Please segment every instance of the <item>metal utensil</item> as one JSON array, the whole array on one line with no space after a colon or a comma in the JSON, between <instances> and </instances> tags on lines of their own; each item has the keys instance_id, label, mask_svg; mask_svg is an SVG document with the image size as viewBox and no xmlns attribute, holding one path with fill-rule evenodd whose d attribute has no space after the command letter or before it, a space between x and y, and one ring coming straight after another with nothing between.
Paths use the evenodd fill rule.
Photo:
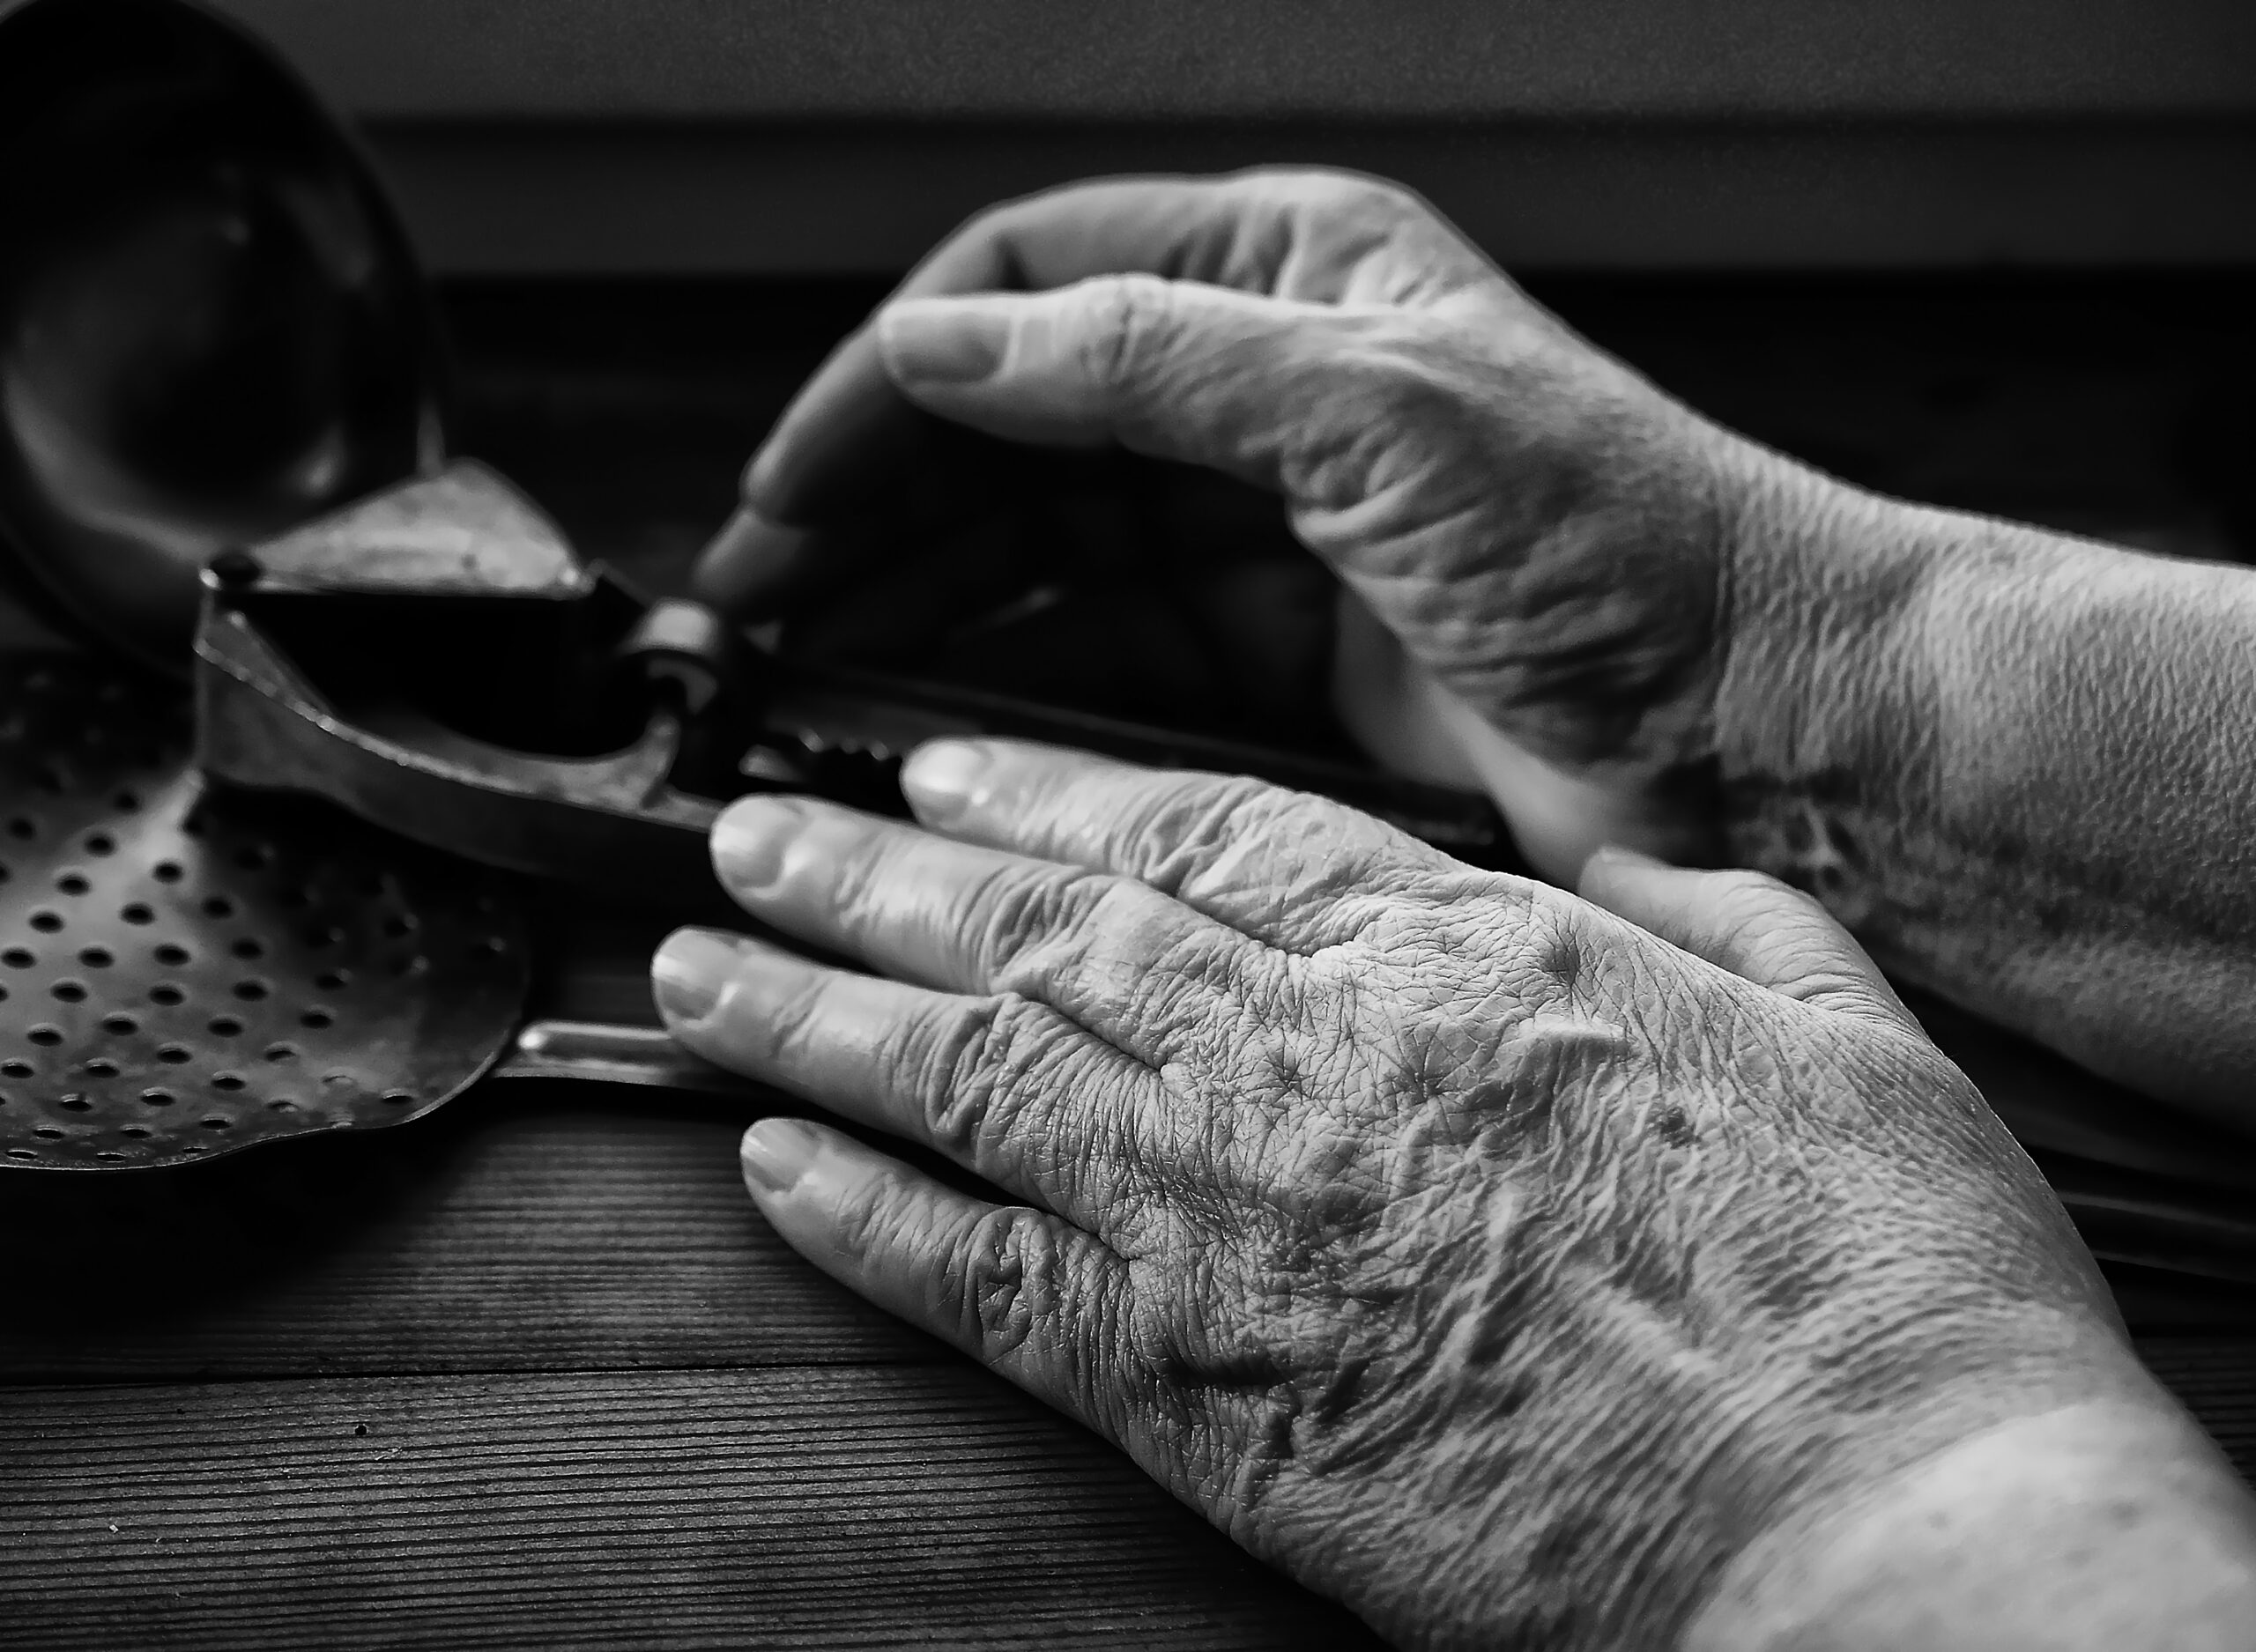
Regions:
<instances>
[{"instance_id":1,"label":"metal utensil","mask_svg":"<svg viewBox=\"0 0 2256 1652\"><path fill-rule=\"evenodd\" d=\"M389 836L316 802L248 797L209 787L191 765L191 719L185 694L78 655L0 657L0 1163L21 1168L103 1169L179 1164L305 1133L394 1124L425 1115L482 1076L573 1077L753 1094L753 1086L683 1052L657 1028L580 1019L523 1019L530 994L556 997L572 949L534 960L515 881ZM639 983L647 941L627 960Z\"/></svg>"},{"instance_id":2,"label":"metal utensil","mask_svg":"<svg viewBox=\"0 0 2256 1652\"><path fill-rule=\"evenodd\" d=\"M436 463L442 450L440 340L421 274L389 201L343 126L258 39L187 0L0 0L0 536L18 592L147 667L185 676L202 567L219 549L257 539Z\"/></svg>"}]
</instances>

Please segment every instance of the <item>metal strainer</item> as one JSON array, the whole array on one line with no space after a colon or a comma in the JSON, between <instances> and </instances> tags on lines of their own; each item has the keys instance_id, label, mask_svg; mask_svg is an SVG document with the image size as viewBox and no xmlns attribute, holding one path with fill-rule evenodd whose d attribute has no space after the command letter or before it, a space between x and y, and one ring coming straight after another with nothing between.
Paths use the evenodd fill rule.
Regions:
<instances>
[{"instance_id":1,"label":"metal strainer","mask_svg":"<svg viewBox=\"0 0 2256 1652\"><path fill-rule=\"evenodd\" d=\"M427 1112L478 1078L508 1044L529 989L523 922L498 878L379 833L323 805L212 793L190 766L191 713L186 696L70 654L0 656L0 1152L13 1164L65 1169L169 1165L281 1137L398 1122Z\"/></svg>"}]
</instances>

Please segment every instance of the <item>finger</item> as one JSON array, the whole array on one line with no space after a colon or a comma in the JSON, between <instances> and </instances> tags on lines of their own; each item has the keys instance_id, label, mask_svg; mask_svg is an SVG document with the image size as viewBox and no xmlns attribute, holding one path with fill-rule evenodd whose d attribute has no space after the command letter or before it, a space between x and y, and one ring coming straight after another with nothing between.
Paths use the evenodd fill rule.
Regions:
<instances>
[{"instance_id":1,"label":"finger","mask_svg":"<svg viewBox=\"0 0 2256 1652\"><path fill-rule=\"evenodd\" d=\"M1038 1398L1118 1442L1126 1430L1109 1379L1122 1331L1132 1320L1132 1287L1125 1263L1098 1241L1056 1217L1022 1207L995 1205L956 1191L826 1128L793 1119L770 1117L750 1127L742 1144L746 1185L763 1215L798 1253L865 1299L964 1352Z\"/></svg>"},{"instance_id":2,"label":"finger","mask_svg":"<svg viewBox=\"0 0 2256 1652\"><path fill-rule=\"evenodd\" d=\"M1705 871L1674 867L1634 851L1608 847L1592 856L1582 872L1579 892L1584 898L1734 974L1790 997L1826 1008L1880 1017L1916 1028L1915 1022L1873 960L1843 927L1813 899L1762 873L1746 870Z\"/></svg>"},{"instance_id":3,"label":"finger","mask_svg":"<svg viewBox=\"0 0 2256 1652\"><path fill-rule=\"evenodd\" d=\"M1184 1045L1219 1016L1236 1017L1236 983L1263 967L1259 951L1244 937L1136 880L933 835L914 826L811 799L760 796L739 799L715 824L712 856L723 885L757 919L815 946L857 959L885 973L958 993L1014 993L1045 1004L1154 1067L1178 1057Z\"/></svg>"},{"instance_id":4,"label":"finger","mask_svg":"<svg viewBox=\"0 0 2256 1652\"><path fill-rule=\"evenodd\" d=\"M672 1036L702 1057L850 1120L931 1147L1019 1196L1034 1200L1095 1232L1112 1233L1147 1189L1143 1170L1169 1103L1151 1070L1076 1026L1053 1010L1021 998L945 994L825 966L748 938L692 928L671 935L652 959L653 996Z\"/></svg>"},{"instance_id":5,"label":"finger","mask_svg":"<svg viewBox=\"0 0 2256 1652\"><path fill-rule=\"evenodd\" d=\"M1041 291L1107 274L1146 273L1259 293L1287 290L1317 302L1340 297L1341 288L1325 275L1347 261L1307 257L1310 232L1329 219L1377 216L1406 220L1420 210L1413 196L1375 181L1333 174L1257 172L1221 178L1144 177L1093 181L1037 194L982 211L935 248L898 288L890 301L993 291ZM803 523L865 494L867 478L897 458L916 428L881 364L874 326L867 323L841 344L794 399L745 473L745 501L775 522Z\"/></svg>"},{"instance_id":6,"label":"finger","mask_svg":"<svg viewBox=\"0 0 2256 1652\"><path fill-rule=\"evenodd\" d=\"M1120 445L1142 455L1208 467L1295 500L1310 493L1315 467L1355 431L1368 437L1375 408L1358 390L1359 351L1384 374L1389 364L1376 336L1399 329L1399 321L1145 275L1105 276L1035 293L999 293L898 301L879 315L879 338L886 368L907 397L941 417L1012 442L1077 449Z\"/></svg>"},{"instance_id":7,"label":"finger","mask_svg":"<svg viewBox=\"0 0 2256 1652\"><path fill-rule=\"evenodd\" d=\"M1151 178L1100 181L1043 193L981 213L941 245L897 291L896 300L997 290L1041 290L1102 275L1138 272L1322 304L1483 293L1504 285L1496 270L1420 199L1399 187L1354 174L1315 171L1258 171L1217 179ZM961 481L927 451L935 444L934 420L899 392L882 362L872 323L845 339L794 398L745 472L744 511L701 557L694 582L698 596L735 612L790 584L821 552L821 542L764 532L768 527L805 528L867 513L872 501L919 478Z\"/></svg>"},{"instance_id":8,"label":"finger","mask_svg":"<svg viewBox=\"0 0 2256 1652\"><path fill-rule=\"evenodd\" d=\"M883 365L874 323L858 329L838 345L792 400L745 471L742 507L701 556L692 581L695 595L728 613L745 614L787 592L839 547L812 530L859 518L898 519L885 503L904 491L942 495L964 483L942 422L900 393ZM1072 186L983 211L938 248L903 283L895 298L1053 285L1106 270L1186 267L1224 279L1266 280L1267 270L1228 253L1231 219L1243 209L1243 193L1223 180L1123 179ZM937 504L933 514L945 521L961 513Z\"/></svg>"},{"instance_id":9,"label":"finger","mask_svg":"<svg viewBox=\"0 0 2256 1652\"><path fill-rule=\"evenodd\" d=\"M1065 749L1002 740L946 740L920 747L903 767L902 788L919 819L952 837L1134 880L1228 928L1272 946L1306 954L1349 939L1414 890L1443 900L1474 887L1492 893L1518 881L1466 867L1429 846L1345 805L1240 776L1141 768Z\"/></svg>"}]
</instances>

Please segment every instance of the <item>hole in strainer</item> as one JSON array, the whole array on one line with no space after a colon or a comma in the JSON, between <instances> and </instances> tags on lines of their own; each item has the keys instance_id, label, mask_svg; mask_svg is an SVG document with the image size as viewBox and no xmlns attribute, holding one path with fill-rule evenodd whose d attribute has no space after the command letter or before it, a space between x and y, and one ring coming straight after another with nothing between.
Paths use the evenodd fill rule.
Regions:
<instances>
[{"instance_id":1,"label":"hole in strainer","mask_svg":"<svg viewBox=\"0 0 2256 1652\"><path fill-rule=\"evenodd\" d=\"M106 1016L100 1024L105 1031L116 1035L126 1035L137 1032L139 1024L134 1017L120 1011Z\"/></svg>"},{"instance_id":2,"label":"hole in strainer","mask_svg":"<svg viewBox=\"0 0 2256 1652\"><path fill-rule=\"evenodd\" d=\"M125 1137L137 1140L149 1139L154 1133L146 1127L136 1125L129 1125L122 1128L119 1133Z\"/></svg>"},{"instance_id":3,"label":"hole in strainer","mask_svg":"<svg viewBox=\"0 0 2256 1652\"><path fill-rule=\"evenodd\" d=\"M243 1023L236 1017L222 1015L212 1019L208 1024L208 1030L214 1035L219 1037L231 1037L240 1033L243 1029Z\"/></svg>"},{"instance_id":4,"label":"hole in strainer","mask_svg":"<svg viewBox=\"0 0 2256 1652\"><path fill-rule=\"evenodd\" d=\"M58 1105L68 1111L85 1112L91 1109L93 1102L82 1093L69 1093L58 1098Z\"/></svg>"},{"instance_id":5,"label":"hole in strainer","mask_svg":"<svg viewBox=\"0 0 2256 1652\"><path fill-rule=\"evenodd\" d=\"M50 1126L36 1127L33 1133L38 1137L48 1139L59 1139L65 1134L61 1129Z\"/></svg>"},{"instance_id":6,"label":"hole in strainer","mask_svg":"<svg viewBox=\"0 0 2256 1652\"><path fill-rule=\"evenodd\" d=\"M256 959L263 956L266 950L263 942L254 937L243 937L234 942L230 948L231 953L237 959L248 961Z\"/></svg>"},{"instance_id":7,"label":"hole in strainer","mask_svg":"<svg viewBox=\"0 0 2256 1652\"><path fill-rule=\"evenodd\" d=\"M98 832L88 833L83 841L88 853L100 856L106 856L115 852L116 846L115 839L108 833Z\"/></svg>"},{"instance_id":8,"label":"hole in strainer","mask_svg":"<svg viewBox=\"0 0 2256 1652\"><path fill-rule=\"evenodd\" d=\"M91 888L91 882L81 874L72 872L64 874L57 878L57 889L67 895L78 896L88 893Z\"/></svg>"},{"instance_id":9,"label":"hole in strainer","mask_svg":"<svg viewBox=\"0 0 2256 1652\"><path fill-rule=\"evenodd\" d=\"M11 1059L0 1062L0 1074L13 1078L22 1078L35 1076L36 1069L30 1063L20 1059Z\"/></svg>"},{"instance_id":10,"label":"hole in strainer","mask_svg":"<svg viewBox=\"0 0 2256 1652\"><path fill-rule=\"evenodd\" d=\"M168 884L179 882L184 877L184 869L176 862L166 861L158 863L152 869L152 874L158 881Z\"/></svg>"},{"instance_id":11,"label":"hole in strainer","mask_svg":"<svg viewBox=\"0 0 2256 1652\"><path fill-rule=\"evenodd\" d=\"M174 1043L161 1046L157 1053L160 1060L170 1064L181 1064L191 1060L193 1052L185 1045Z\"/></svg>"},{"instance_id":12,"label":"hole in strainer","mask_svg":"<svg viewBox=\"0 0 2256 1652\"><path fill-rule=\"evenodd\" d=\"M295 1060L301 1053L294 1045L286 1042L277 1042L269 1046L263 1052L263 1058L271 1063L285 1063Z\"/></svg>"},{"instance_id":13,"label":"hole in strainer","mask_svg":"<svg viewBox=\"0 0 2256 1652\"><path fill-rule=\"evenodd\" d=\"M8 819L5 828L9 835L20 841L30 841L37 836L37 824L28 817L16 816Z\"/></svg>"},{"instance_id":14,"label":"hole in strainer","mask_svg":"<svg viewBox=\"0 0 2256 1652\"><path fill-rule=\"evenodd\" d=\"M88 989L84 982L72 979L65 979L55 982L51 989L52 995L59 1001L74 1004L85 1001L88 995Z\"/></svg>"},{"instance_id":15,"label":"hole in strainer","mask_svg":"<svg viewBox=\"0 0 2256 1652\"><path fill-rule=\"evenodd\" d=\"M244 1088L247 1081L241 1074L231 1071L222 1071L213 1075L212 1081L212 1086L222 1091L234 1092Z\"/></svg>"},{"instance_id":16,"label":"hole in strainer","mask_svg":"<svg viewBox=\"0 0 2256 1652\"><path fill-rule=\"evenodd\" d=\"M145 903L136 902L129 904L121 909L120 915L125 922L138 925L145 925L153 922L154 915L153 909Z\"/></svg>"},{"instance_id":17,"label":"hole in strainer","mask_svg":"<svg viewBox=\"0 0 2256 1652\"><path fill-rule=\"evenodd\" d=\"M246 978L236 982L232 989L234 996L249 1003L263 1000L270 995L271 988L268 982L260 978Z\"/></svg>"},{"instance_id":18,"label":"hole in strainer","mask_svg":"<svg viewBox=\"0 0 2256 1652\"><path fill-rule=\"evenodd\" d=\"M64 1035L62 1029L50 1024L41 1024L30 1028L26 1035L32 1042L45 1047L52 1047L62 1043Z\"/></svg>"},{"instance_id":19,"label":"hole in strainer","mask_svg":"<svg viewBox=\"0 0 2256 1652\"><path fill-rule=\"evenodd\" d=\"M323 972L315 977L315 985L325 990L334 991L345 988L352 979L350 971L339 969Z\"/></svg>"},{"instance_id":20,"label":"hole in strainer","mask_svg":"<svg viewBox=\"0 0 2256 1652\"><path fill-rule=\"evenodd\" d=\"M22 947L11 947L0 952L0 962L17 968L27 968L37 963L36 955L29 950Z\"/></svg>"},{"instance_id":21,"label":"hole in strainer","mask_svg":"<svg viewBox=\"0 0 2256 1652\"><path fill-rule=\"evenodd\" d=\"M117 1075L119 1069L115 1062L106 1057L93 1057L83 1063L83 1070L87 1076L94 1078L112 1078Z\"/></svg>"},{"instance_id":22,"label":"hole in strainer","mask_svg":"<svg viewBox=\"0 0 2256 1652\"><path fill-rule=\"evenodd\" d=\"M140 1100L146 1104L157 1107L167 1107L174 1104L178 1099L176 1093L170 1090L159 1087L145 1089L141 1093Z\"/></svg>"},{"instance_id":23,"label":"hole in strainer","mask_svg":"<svg viewBox=\"0 0 2256 1652\"><path fill-rule=\"evenodd\" d=\"M383 1092L381 1098L384 1102L397 1105L411 1103L416 1100L415 1094L411 1091L401 1089L392 1089Z\"/></svg>"},{"instance_id":24,"label":"hole in strainer","mask_svg":"<svg viewBox=\"0 0 2256 1652\"><path fill-rule=\"evenodd\" d=\"M219 1114L204 1116L199 1122L200 1126L207 1130L220 1131L232 1128L233 1120Z\"/></svg>"},{"instance_id":25,"label":"hole in strainer","mask_svg":"<svg viewBox=\"0 0 2256 1652\"><path fill-rule=\"evenodd\" d=\"M186 948L174 943L163 943L153 949L153 956L159 963L170 967L178 967L187 964L191 956Z\"/></svg>"},{"instance_id":26,"label":"hole in strainer","mask_svg":"<svg viewBox=\"0 0 2256 1652\"><path fill-rule=\"evenodd\" d=\"M186 994L182 989L173 983L160 983L150 989L149 996L153 1003L166 1006L177 1006L185 1001Z\"/></svg>"},{"instance_id":27,"label":"hole in strainer","mask_svg":"<svg viewBox=\"0 0 2256 1652\"><path fill-rule=\"evenodd\" d=\"M236 908L234 901L224 895L213 895L204 899L201 904L201 909L208 916L223 919L233 915Z\"/></svg>"},{"instance_id":28,"label":"hole in strainer","mask_svg":"<svg viewBox=\"0 0 2256 1652\"><path fill-rule=\"evenodd\" d=\"M32 928L41 932L49 934L61 930L65 925L61 915L51 910L41 909L32 914L29 921Z\"/></svg>"},{"instance_id":29,"label":"hole in strainer","mask_svg":"<svg viewBox=\"0 0 2256 1652\"><path fill-rule=\"evenodd\" d=\"M333 1013L325 1008L316 1006L303 1012L299 1019L301 1026L310 1029L318 1030L326 1029L333 1024L334 1019Z\"/></svg>"},{"instance_id":30,"label":"hole in strainer","mask_svg":"<svg viewBox=\"0 0 2256 1652\"><path fill-rule=\"evenodd\" d=\"M82 964L90 968L108 968L114 961L114 956L106 947L90 946L81 950L78 956Z\"/></svg>"}]
</instances>

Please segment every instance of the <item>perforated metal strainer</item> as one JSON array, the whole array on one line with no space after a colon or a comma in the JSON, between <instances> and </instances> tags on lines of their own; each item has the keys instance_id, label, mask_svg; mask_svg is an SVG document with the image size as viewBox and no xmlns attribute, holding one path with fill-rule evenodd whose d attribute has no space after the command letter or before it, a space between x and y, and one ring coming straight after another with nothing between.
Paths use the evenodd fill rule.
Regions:
<instances>
[{"instance_id":1,"label":"perforated metal strainer","mask_svg":"<svg viewBox=\"0 0 2256 1652\"><path fill-rule=\"evenodd\" d=\"M424 1114L471 1083L508 1046L529 989L522 920L497 878L376 833L321 804L210 793L190 765L190 707L185 696L68 654L0 656L0 1152L10 1165L57 1168L116 1168L175 1164L278 1137L397 1122Z\"/></svg>"}]
</instances>

